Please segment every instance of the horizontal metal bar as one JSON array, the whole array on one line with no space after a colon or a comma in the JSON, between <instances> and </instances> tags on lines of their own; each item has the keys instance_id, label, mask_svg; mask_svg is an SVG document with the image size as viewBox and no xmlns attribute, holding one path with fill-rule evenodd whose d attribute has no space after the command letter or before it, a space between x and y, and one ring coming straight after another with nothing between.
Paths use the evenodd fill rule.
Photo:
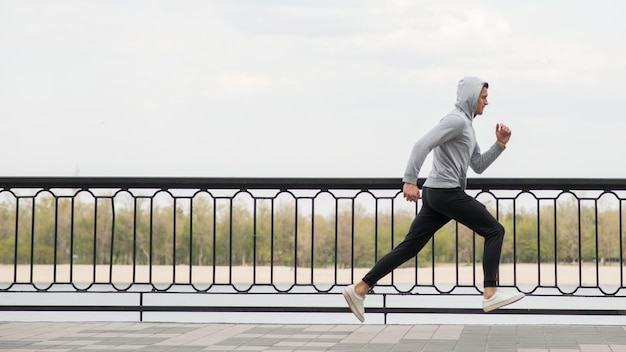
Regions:
<instances>
[{"instance_id":1,"label":"horizontal metal bar","mask_svg":"<svg viewBox=\"0 0 626 352\"><path fill-rule=\"evenodd\" d=\"M289 306L285 307L277 306L127 306L117 305L105 306L53 305L49 306L41 305L0 305L0 311L20 311L43 312L47 311L58 312L173 312L220 312L261 313L351 313L347 307L321 307ZM621 316L626 315L626 310L620 309L508 309L506 308L487 313L477 308L431 308L391 307L372 307L364 309L366 313L396 314L504 314L527 315L574 315L597 316Z\"/></svg>"},{"instance_id":2,"label":"horizontal metal bar","mask_svg":"<svg viewBox=\"0 0 626 352\"><path fill-rule=\"evenodd\" d=\"M117 189L140 188L181 189L320 189L400 189L403 181L399 178L235 178L159 177L122 177L118 178L110 177L0 177L0 188L77 188L81 189L94 188L113 188ZM467 184L467 189L496 190L563 189L568 190L626 190L626 179L608 178L604 179L562 178L469 178ZM417 184L422 185L425 179L420 179Z\"/></svg>"},{"instance_id":3,"label":"horizontal metal bar","mask_svg":"<svg viewBox=\"0 0 626 352\"><path fill-rule=\"evenodd\" d=\"M336 188L343 189L399 189L402 184L400 179L362 178L358 179L350 178L178 178L166 177L162 178L146 177L125 177L121 178L95 177L33 177L27 178L13 177L0 178L0 187L11 188L78 188L82 189L93 188L113 188L117 189L140 188L181 189L278 189L282 190L291 189L332 189Z\"/></svg>"}]
</instances>

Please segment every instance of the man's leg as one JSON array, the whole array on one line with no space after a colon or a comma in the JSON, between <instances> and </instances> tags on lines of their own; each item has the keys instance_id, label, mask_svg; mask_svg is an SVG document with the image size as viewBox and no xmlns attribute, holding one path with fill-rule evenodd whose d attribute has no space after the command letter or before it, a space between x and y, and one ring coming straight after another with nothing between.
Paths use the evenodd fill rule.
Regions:
<instances>
[{"instance_id":1,"label":"man's leg","mask_svg":"<svg viewBox=\"0 0 626 352\"><path fill-rule=\"evenodd\" d=\"M415 256L433 236L435 232L448 222L450 218L436 212L426 206L422 206L421 210L413 221L405 239L388 253L377 261L373 268L365 275L362 281L368 285L368 289L372 287L382 278L399 266Z\"/></svg>"},{"instance_id":2,"label":"man's leg","mask_svg":"<svg viewBox=\"0 0 626 352\"><path fill-rule=\"evenodd\" d=\"M364 299L369 290L383 277L408 260L416 255L424 246L437 230L450 220L448 217L441 215L424 205L412 223L408 233L402 242L379 260L375 264L371 270L365 275L363 279L354 285L350 285L343 289L342 293L348 304L351 310L362 323L365 320Z\"/></svg>"},{"instance_id":3,"label":"man's leg","mask_svg":"<svg viewBox=\"0 0 626 352\"><path fill-rule=\"evenodd\" d=\"M524 297L524 293L508 293L497 290L499 265L504 232L504 228L491 214L484 205L458 188L449 190L430 190L424 191L433 193L433 197L424 198L433 200L430 205L434 210L458 221L485 238L484 244L483 263L484 283L483 306L485 312L491 311L512 303Z\"/></svg>"}]
</instances>

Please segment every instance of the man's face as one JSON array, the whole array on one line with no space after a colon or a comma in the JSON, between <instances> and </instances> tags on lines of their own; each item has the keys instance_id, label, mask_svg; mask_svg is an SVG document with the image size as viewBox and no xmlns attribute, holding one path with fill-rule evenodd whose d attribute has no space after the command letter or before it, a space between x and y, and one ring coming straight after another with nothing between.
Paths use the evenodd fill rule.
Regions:
<instances>
[{"instance_id":1,"label":"man's face","mask_svg":"<svg viewBox=\"0 0 626 352\"><path fill-rule=\"evenodd\" d=\"M488 99L487 101L488 93L488 89L484 87L483 87L480 94L476 110L476 115L482 115L483 113L484 107L488 105Z\"/></svg>"}]
</instances>

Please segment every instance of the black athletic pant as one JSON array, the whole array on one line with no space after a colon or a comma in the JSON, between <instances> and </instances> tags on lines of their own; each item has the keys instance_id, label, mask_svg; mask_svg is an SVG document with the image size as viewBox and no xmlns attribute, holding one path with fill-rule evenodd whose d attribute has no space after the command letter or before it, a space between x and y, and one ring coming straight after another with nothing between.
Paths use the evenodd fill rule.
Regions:
<instances>
[{"instance_id":1,"label":"black athletic pant","mask_svg":"<svg viewBox=\"0 0 626 352\"><path fill-rule=\"evenodd\" d=\"M466 226L484 238L483 268L484 278L484 287L497 287L500 257L502 244L505 231L503 226L491 215L484 205L464 192L461 188L445 189L424 187L421 191L423 206L412 223L406 238L402 242L379 260L363 279L371 288L382 278L399 266L415 256L433 236L435 232L452 219Z\"/></svg>"}]
</instances>

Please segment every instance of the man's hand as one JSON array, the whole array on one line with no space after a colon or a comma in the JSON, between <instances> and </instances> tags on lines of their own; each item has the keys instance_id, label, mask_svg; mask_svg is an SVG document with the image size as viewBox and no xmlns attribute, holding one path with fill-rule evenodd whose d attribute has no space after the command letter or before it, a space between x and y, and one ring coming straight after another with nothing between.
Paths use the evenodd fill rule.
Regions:
<instances>
[{"instance_id":1,"label":"man's hand","mask_svg":"<svg viewBox=\"0 0 626 352\"><path fill-rule=\"evenodd\" d=\"M416 202L420 197L420 191L417 185L409 183L404 183L403 188L403 194L405 199L410 202Z\"/></svg>"},{"instance_id":2,"label":"man's hand","mask_svg":"<svg viewBox=\"0 0 626 352\"><path fill-rule=\"evenodd\" d=\"M501 144L506 145L508 142L511 136L511 131L509 127L499 122L496 126L496 133L497 141Z\"/></svg>"}]
</instances>

